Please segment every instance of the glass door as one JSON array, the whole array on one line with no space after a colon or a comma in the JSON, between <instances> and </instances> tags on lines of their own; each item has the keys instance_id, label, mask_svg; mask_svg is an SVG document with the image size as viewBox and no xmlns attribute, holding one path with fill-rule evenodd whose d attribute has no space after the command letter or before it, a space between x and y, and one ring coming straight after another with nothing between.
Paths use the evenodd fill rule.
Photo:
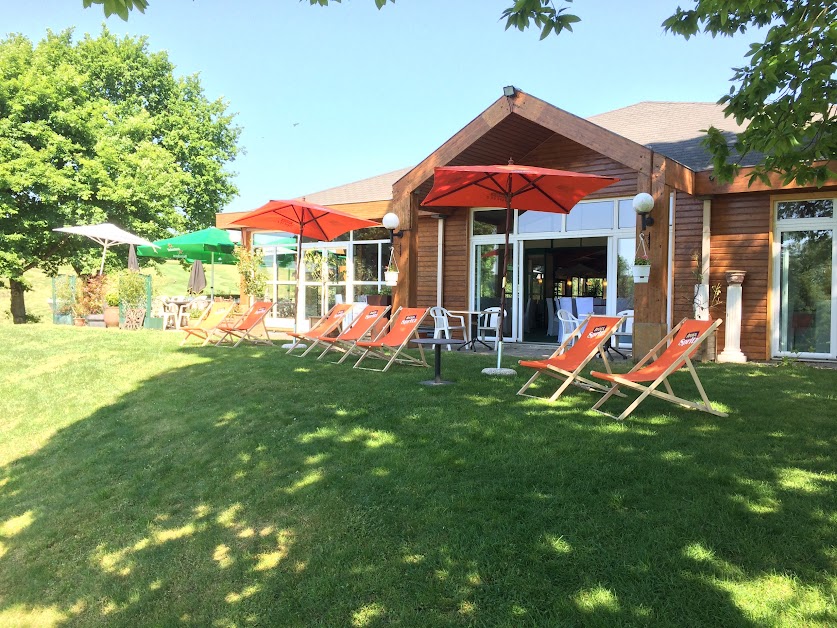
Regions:
<instances>
[{"instance_id":1,"label":"glass door","mask_svg":"<svg viewBox=\"0 0 837 628\"><path fill-rule=\"evenodd\" d=\"M504 244L480 243L474 245L474 298L472 310L483 311L490 307L499 307L501 302L502 284L502 270L504 262L507 269L507 280L505 288L506 296L506 314L504 318L504 339L513 341L517 339L513 330L517 329L516 291L515 287L517 283L515 275L514 258L515 243L510 243L508 250L508 259L504 261Z\"/></svg>"},{"instance_id":2,"label":"glass door","mask_svg":"<svg viewBox=\"0 0 837 628\"><path fill-rule=\"evenodd\" d=\"M834 232L828 229L788 230L779 231L779 249L778 280L779 286L778 353L784 355L801 355L807 357L832 357L834 353L834 329L832 311L833 296Z\"/></svg>"}]
</instances>

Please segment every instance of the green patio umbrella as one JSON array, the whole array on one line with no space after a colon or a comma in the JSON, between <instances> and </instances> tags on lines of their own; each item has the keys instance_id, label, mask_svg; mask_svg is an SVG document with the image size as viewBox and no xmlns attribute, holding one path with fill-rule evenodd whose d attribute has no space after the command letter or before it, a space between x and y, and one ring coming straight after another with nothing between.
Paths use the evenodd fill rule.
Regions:
<instances>
[{"instance_id":1,"label":"green patio umbrella","mask_svg":"<svg viewBox=\"0 0 837 628\"><path fill-rule=\"evenodd\" d=\"M205 229L180 235L170 238L158 240L153 243L156 249L150 246L137 246L137 256L151 257L167 259L184 259L191 262L198 261L210 263L212 267L210 286L211 292L211 298L214 298L214 263L233 265L238 261L233 254L235 245L225 230L210 227Z\"/></svg>"}]
</instances>

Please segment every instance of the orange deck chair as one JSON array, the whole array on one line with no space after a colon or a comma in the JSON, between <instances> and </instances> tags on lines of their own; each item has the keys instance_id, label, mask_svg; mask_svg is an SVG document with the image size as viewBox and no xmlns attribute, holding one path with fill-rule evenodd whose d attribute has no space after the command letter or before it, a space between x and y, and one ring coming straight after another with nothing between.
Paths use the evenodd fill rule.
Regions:
<instances>
[{"instance_id":1,"label":"orange deck chair","mask_svg":"<svg viewBox=\"0 0 837 628\"><path fill-rule=\"evenodd\" d=\"M386 327L374 341L357 341L357 347L365 350L354 366L354 368L360 368L360 364L369 356L388 361L383 369L366 369L385 372L396 362L418 366L428 367L424 353L423 348L419 346L421 358L420 360L402 352L412 338L418 338L418 327L428 314L429 308L407 308L401 307L396 312Z\"/></svg>"},{"instance_id":2,"label":"orange deck chair","mask_svg":"<svg viewBox=\"0 0 837 628\"><path fill-rule=\"evenodd\" d=\"M313 342L304 352L296 357L302 357L306 355L318 344L320 339L325 335L333 333L343 321L346 314L350 312L352 308L352 304L335 304L328 313L324 316L309 330L305 332L288 332L295 339L286 353L289 354L296 348L300 346L303 341Z\"/></svg>"},{"instance_id":3,"label":"orange deck chair","mask_svg":"<svg viewBox=\"0 0 837 628\"><path fill-rule=\"evenodd\" d=\"M190 337L194 336L200 340L206 340L208 336L230 313L233 308L233 304L229 302L212 302L209 307L205 309L200 318L193 324L181 327L180 330L186 333L179 346L184 346Z\"/></svg>"},{"instance_id":4,"label":"orange deck chair","mask_svg":"<svg viewBox=\"0 0 837 628\"><path fill-rule=\"evenodd\" d=\"M649 395L663 399L682 406L699 410L722 417L729 416L712 407L690 359L700 346L717 328L723 320L707 321L684 319L655 346L630 372L623 374L592 372L593 376L614 383L614 387L594 405L593 409L599 411L600 406L622 386L641 391L641 395L616 418L623 421ZM683 366L687 367L704 403L697 403L675 396L668 380L668 376ZM665 386L667 393L656 390L661 384ZM657 357L658 352L665 347L662 353ZM644 387L643 383L651 384ZM653 362L646 364L653 358Z\"/></svg>"},{"instance_id":5,"label":"orange deck chair","mask_svg":"<svg viewBox=\"0 0 837 628\"><path fill-rule=\"evenodd\" d=\"M537 370L516 394L530 397L525 392L541 374L564 380L558 389L548 400L554 401L572 384L588 390L607 392L610 388L581 376L581 372L597 354L601 355L606 371L611 374L610 365L604 347L605 343L619 328L625 317L610 317L591 315L584 319L569 337L565 338L559 348L548 358L544 360L518 361L521 366ZM575 338L575 343L568 347Z\"/></svg>"},{"instance_id":6,"label":"orange deck chair","mask_svg":"<svg viewBox=\"0 0 837 628\"><path fill-rule=\"evenodd\" d=\"M273 345L264 322L272 307L272 301L257 301L245 313L236 319L223 321L210 333L204 343L214 342L216 346L221 346L228 338L230 342L237 338L236 342L230 346L235 347L245 340L258 344L264 344ZM265 336L261 337L254 333L258 327L262 328Z\"/></svg>"},{"instance_id":7,"label":"orange deck chair","mask_svg":"<svg viewBox=\"0 0 837 628\"><path fill-rule=\"evenodd\" d=\"M366 305L356 316L351 326L344 330L337 337L322 337L320 341L327 345L324 351L316 359L321 359L332 349L342 350L344 354L336 363L341 364L357 349L357 342L373 334L373 330L377 324L386 314L391 306Z\"/></svg>"}]
</instances>

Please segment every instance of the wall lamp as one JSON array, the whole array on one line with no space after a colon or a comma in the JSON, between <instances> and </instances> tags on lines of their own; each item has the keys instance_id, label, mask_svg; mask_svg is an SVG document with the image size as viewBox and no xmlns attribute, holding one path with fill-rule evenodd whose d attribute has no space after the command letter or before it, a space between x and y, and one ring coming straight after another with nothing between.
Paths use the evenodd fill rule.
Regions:
<instances>
[{"instance_id":1,"label":"wall lamp","mask_svg":"<svg viewBox=\"0 0 837 628\"><path fill-rule=\"evenodd\" d=\"M514 97L517 91L517 88L513 86L505 86L503 89L503 95L506 97Z\"/></svg>"},{"instance_id":2,"label":"wall lamp","mask_svg":"<svg viewBox=\"0 0 837 628\"><path fill-rule=\"evenodd\" d=\"M400 238L411 229L399 229L400 223L399 217L394 212L389 212L382 217L382 224L385 229L389 230L390 234L391 243L394 247L395 238Z\"/></svg>"},{"instance_id":3,"label":"wall lamp","mask_svg":"<svg viewBox=\"0 0 837 628\"><path fill-rule=\"evenodd\" d=\"M643 192L637 194L633 199L632 204L634 211L642 218L642 225L641 230L644 231L650 226L654 225L654 219L649 215L654 206L654 198L648 193Z\"/></svg>"}]
</instances>

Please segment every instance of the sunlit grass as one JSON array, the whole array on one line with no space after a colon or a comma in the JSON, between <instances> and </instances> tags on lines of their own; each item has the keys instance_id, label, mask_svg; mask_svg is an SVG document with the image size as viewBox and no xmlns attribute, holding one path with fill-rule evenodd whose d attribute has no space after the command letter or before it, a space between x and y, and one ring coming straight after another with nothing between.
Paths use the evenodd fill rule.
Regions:
<instances>
[{"instance_id":1,"label":"sunlit grass","mask_svg":"<svg viewBox=\"0 0 837 628\"><path fill-rule=\"evenodd\" d=\"M417 625L834 625L837 582L835 371L748 365L698 367L710 398L731 415L723 420L651 399L621 424L589 411L594 396L574 389L555 403L515 396L521 381L480 376L493 357L445 353L444 375L457 383L445 388L422 387L429 371L402 366L385 375L291 357L264 348L178 349L175 334L35 326L0 328L4 359L0 364L0 626L117 625ZM673 381L677 393L697 395L687 373Z\"/></svg>"}]
</instances>

